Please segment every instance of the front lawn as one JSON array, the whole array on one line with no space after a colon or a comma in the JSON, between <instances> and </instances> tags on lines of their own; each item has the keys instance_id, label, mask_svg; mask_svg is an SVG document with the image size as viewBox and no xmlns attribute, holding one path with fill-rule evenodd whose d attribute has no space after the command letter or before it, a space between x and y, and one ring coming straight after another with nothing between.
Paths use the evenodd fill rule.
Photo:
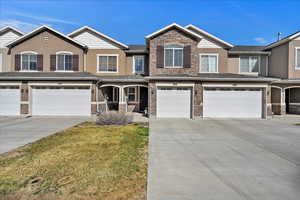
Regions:
<instances>
[{"instance_id":1,"label":"front lawn","mask_svg":"<svg viewBox=\"0 0 300 200\"><path fill-rule=\"evenodd\" d=\"M136 200L141 200L146 198L147 160L148 128L136 125L118 126L97 126L91 123L84 123L20 148L12 152L0 155L0 199L26 200L32 199L55 200L59 199L64 200L74 200L78 199L91 200L95 199L116 200Z\"/></svg>"}]
</instances>

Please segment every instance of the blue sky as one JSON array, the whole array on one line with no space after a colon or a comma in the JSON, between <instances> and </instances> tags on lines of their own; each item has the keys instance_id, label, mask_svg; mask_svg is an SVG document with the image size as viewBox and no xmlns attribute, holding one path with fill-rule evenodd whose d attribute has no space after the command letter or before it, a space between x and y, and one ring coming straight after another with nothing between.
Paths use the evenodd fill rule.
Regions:
<instances>
[{"instance_id":1,"label":"blue sky","mask_svg":"<svg viewBox=\"0 0 300 200\"><path fill-rule=\"evenodd\" d=\"M214 0L137 0L62 0L0 0L0 27L7 25L11 25L25 32L30 31L43 24L49 25L60 32L67 33L71 32L80 27L86 25L93 27L103 33L108 35L121 42L128 44L143 44L145 35L149 34L171 23L175 22L182 25L193 24L215 35L228 42L238 45L264 45L273 42L276 38L277 32L282 32L284 36L300 30L300 17L299 13L300 1L276 0L230 0L226 1Z\"/></svg>"}]
</instances>

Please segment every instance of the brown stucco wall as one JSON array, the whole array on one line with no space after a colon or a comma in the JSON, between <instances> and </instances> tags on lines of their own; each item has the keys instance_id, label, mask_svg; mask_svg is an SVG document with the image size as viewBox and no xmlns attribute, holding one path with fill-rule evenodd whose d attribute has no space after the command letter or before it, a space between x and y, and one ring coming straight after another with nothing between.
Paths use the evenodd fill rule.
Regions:
<instances>
[{"instance_id":1,"label":"brown stucco wall","mask_svg":"<svg viewBox=\"0 0 300 200\"><path fill-rule=\"evenodd\" d=\"M198 61L200 59L200 55L198 54L208 54L206 53L218 54L218 72L221 73L233 73L229 71L228 64L228 51L226 49L218 48L197 48L198 57ZM197 67L199 72L200 69L199 68L199 63Z\"/></svg>"},{"instance_id":2,"label":"brown stucco wall","mask_svg":"<svg viewBox=\"0 0 300 200\"><path fill-rule=\"evenodd\" d=\"M229 55L228 58L228 73L240 73L240 63L239 58L240 60L240 55ZM258 75L265 76L267 75L267 56L263 55L244 55L247 56L260 56L260 71Z\"/></svg>"},{"instance_id":3,"label":"brown stucco wall","mask_svg":"<svg viewBox=\"0 0 300 200\"><path fill-rule=\"evenodd\" d=\"M294 48L299 47L300 49L300 40L294 40L290 42L289 45L289 76L290 79L299 78L300 78L300 70L295 68L296 64L296 49Z\"/></svg>"},{"instance_id":4,"label":"brown stucco wall","mask_svg":"<svg viewBox=\"0 0 300 200\"><path fill-rule=\"evenodd\" d=\"M37 35L23 42L12 48L11 49L11 64L12 62L11 69L8 71L15 71L14 63L15 61L15 54L19 54L24 51L33 51L38 53L39 54L43 54L43 71L45 72L49 72L50 70L50 55L55 54L59 51L67 51L79 55L79 71L83 71L83 58L84 50L67 41L48 31L43 31Z\"/></svg>"},{"instance_id":5,"label":"brown stucco wall","mask_svg":"<svg viewBox=\"0 0 300 200\"><path fill-rule=\"evenodd\" d=\"M284 78L288 78L288 60L289 48L289 44L287 43L280 46L271 49L271 54L269 58L269 76L273 77Z\"/></svg>"},{"instance_id":6,"label":"brown stucco wall","mask_svg":"<svg viewBox=\"0 0 300 200\"><path fill-rule=\"evenodd\" d=\"M129 69L127 68L130 68L126 66L126 56L124 51L119 49L89 49L87 53L86 59L86 68L87 72L89 72L93 74L104 76L120 75L124 75L128 74ZM117 54L118 56L118 73L97 73L97 54Z\"/></svg>"},{"instance_id":7,"label":"brown stucco wall","mask_svg":"<svg viewBox=\"0 0 300 200\"><path fill-rule=\"evenodd\" d=\"M199 69L198 71L199 62L197 50L197 40L194 39L184 33L180 31L175 29L172 29L154 38L149 41L149 57L150 61L149 63L150 71L150 75L165 74L187 74L194 75L198 74ZM191 46L191 67L189 68L157 68L157 46L161 45L162 46L168 45L170 44L177 44L186 46L189 45Z\"/></svg>"}]
</instances>

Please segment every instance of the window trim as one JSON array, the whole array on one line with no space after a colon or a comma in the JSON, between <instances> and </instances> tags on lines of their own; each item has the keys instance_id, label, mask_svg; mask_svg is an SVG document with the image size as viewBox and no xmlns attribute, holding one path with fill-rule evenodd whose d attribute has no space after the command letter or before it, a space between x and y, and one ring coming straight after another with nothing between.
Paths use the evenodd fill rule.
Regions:
<instances>
[{"instance_id":1,"label":"window trim","mask_svg":"<svg viewBox=\"0 0 300 200\"><path fill-rule=\"evenodd\" d=\"M97 63L96 70L97 68L97 73L118 73L119 71L119 54L96 54L97 58ZM104 71L100 71L99 64L99 57L102 56L116 56L116 66L117 70L114 72Z\"/></svg>"},{"instance_id":2,"label":"window trim","mask_svg":"<svg viewBox=\"0 0 300 200\"><path fill-rule=\"evenodd\" d=\"M134 55L133 58L133 67L132 72L135 73L145 73L145 55ZM136 72L135 67L135 57L142 57L143 59L143 68L141 72Z\"/></svg>"},{"instance_id":3,"label":"window trim","mask_svg":"<svg viewBox=\"0 0 300 200\"><path fill-rule=\"evenodd\" d=\"M137 99L137 87L135 86L129 86L131 87L127 87L127 102L130 103L137 103L138 102ZM134 93L135 98L134 101L129 101L129 95L130 91L129 93L129 88L134 88L135 92ZM131 94L133 94L132 92Z\"/></svg>"},{"instance_id":4,"label":"window trim","mask_svg":"<svg viewBox=\"0 0 300 200\"><path fill-rule=\"evenodd\" d=\"M239 56L239 74L249 74L256 75L260 74L261 68L260 70L261 66L261 56L259 55L250 55L252 56L248 55L250 56L244 55L246 56ZM241 72L241 57L249 57L247 58L254 57L258 57L258 72Z\"/></svg>"},{"instance_id":5,"label":"window trim","mask_svg":"<svg viewBox=\"0 0 300 200\"><path fill-rule=\"evenodd\" d=\"M199 73L219 73L219 54L217 53L200 53L199 56ZM216 68L216 72L203 72L201 71L202 67L202 61L201 63L202 57L203 55L214 56L218 57L217 58L217 63L215 64L217 64Z\"/></svg>"},{"instance_id":6,"label":"window trim","mask_svg":"<svg viewBox=\"0 0 300 200\"><path fill-rule=\"evenodd\" d=\"M300 47L295 47L295 70L300 70L300 63L298 63L298 52L296 51L300 51Z\"/></svg>"},{"instance_id":7,"label":"window trim","mask_svg":"<svg viewBox=\"0 0 300 200\"><path fill-rule=\"evenodd\" d=\"M65 51L58 51L60 52L56 52L56 66L55 70L56 68L55 72L74 72L73 68L72 70L65 70L65 61L64 64L64 70L59 70L57 69L58 59L57 60L58 57L57 56L61 54L65 55L69 55L67 54L72 55L73 55L73 52ZM72 61L73 63L73 59L72 57Z\"/></svg>"},{"instance_id":8,"label":"window trim","mask_svg":"<svg viewBox=\"0 0 300 200\"><path fill-rule=\"evenodd\" d=\"M183 68L184 62L184 55L183 55L184 53L184 49L183 45L182 47L166 47L171 45L166 45L168 46L164 46L164 68L172 68L170 69L175 68ZM166 66L166 57L165 59L166 54L166 52L165 54L166 49L172 49L173 51L173 62L173 66ZM175 51L174 51L175 49L179 49L182 50L182 65L180 66L175 66L174 64L175 64L174 60L175 62ZM182 46L180 45L179 45L177 46Z\"/></svg>"},{"instance_id":9,"label":"window trim","mask_svg":"<svg viewBox=\"0 0 300 200\"><path fill-rule=\"evenodd\" d=\"M38 69L34 70L29 70L31 69L25 70L23 70L23 66L22 57L23 54L33 54L37 56L39 54L37 52L33 51L22 51L24 52L20 52L20 59L21 67L20 71L25 72L38 72ZM29 67L30 69L30 66Z\"/></svg>"}]
</instances>

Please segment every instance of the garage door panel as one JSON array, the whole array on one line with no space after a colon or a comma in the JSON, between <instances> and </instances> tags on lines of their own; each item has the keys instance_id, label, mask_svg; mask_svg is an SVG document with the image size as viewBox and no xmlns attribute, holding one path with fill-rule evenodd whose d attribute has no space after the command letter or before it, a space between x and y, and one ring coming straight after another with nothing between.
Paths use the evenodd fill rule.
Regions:
<instances>
[{"instance_id":1,"label":"garage door panel","mask_svg":"<svg viewBox=\"0 0 300 200\"><path fill-rule=\"evenodd\" d=\"M165 89L158 89L157 92L157 117L162 118L190 118L191 108L191 90L189 89L173 88L169 88Z\"/></svg>"},{"instance_id":2,"label":"garage door panel","mask_svg":"<svg viewBox=\"0 0 300 200\"><path fill-rule=\"evenodd\" d=\"M84 115L91 115L91 105L90 101L91 95L90 89L33 89L32 94L32 100L33 98L32 107L32 111L33 115L79 115L77 116Z\"/></svg>"},{"instance_id":3,"label":"garage door panel","mask_svg":"<svg viewBox=\"0 0 300 200\"><path fill-rule=\"evenodd\" d=\"M12 89L9 88L5 89L0 89L0 115L20 115L20 89Z\"/></svg>"},{"instance_id":4,"label":"garage door panel","mask_svg":"<svg viewBox=\"0 0 300 200\"><path fill-rule=\"evenodd\" d=\"M253 91L249 90L241 91L233 91L235 90L230 91L208 90L204 90L204 102L203 113L204 117L209 117L232 118L262 118L262 91Z\"/></svg>"}]
</instances>

